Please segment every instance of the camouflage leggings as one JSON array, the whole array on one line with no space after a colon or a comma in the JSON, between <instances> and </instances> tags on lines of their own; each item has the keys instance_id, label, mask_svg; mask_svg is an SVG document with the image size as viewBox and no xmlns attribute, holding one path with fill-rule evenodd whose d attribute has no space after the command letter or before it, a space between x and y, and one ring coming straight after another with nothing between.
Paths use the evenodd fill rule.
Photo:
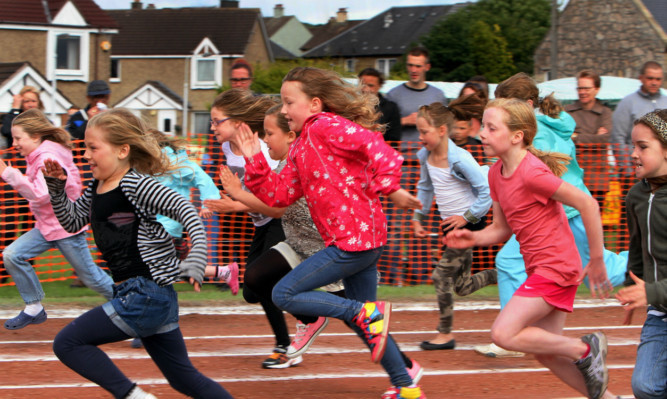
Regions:
<instances>
[{"instance_id":1,"label":"camouflage leggings","mask_svg":"<svg viewBox=\"0 0 667 399\"><path fill-rule=\"evenodd\" d=\"M441 259L432 274L432 279L436 290L440 314L439 323L437 330L443 334L450 334L453 321L453 292L460 296L465 296L487 285L497 283L497 273L495 269L487 270L471 275L472 257L472 248L462 249L446 248Z\"/></svg>"}]
</instances>

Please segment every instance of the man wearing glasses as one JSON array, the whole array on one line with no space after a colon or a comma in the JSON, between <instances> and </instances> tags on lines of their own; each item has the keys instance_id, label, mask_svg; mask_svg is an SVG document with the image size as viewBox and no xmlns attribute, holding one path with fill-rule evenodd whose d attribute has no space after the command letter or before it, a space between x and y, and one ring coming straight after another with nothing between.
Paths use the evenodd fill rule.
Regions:
<instances>
[{"instance_id":1,"label":"man wearing glasses","mask_svg":"<svg viewBox=\"0 0 667 399\"><path fill-rule=\"evenodd\" d=\"M230 82L231 88L235 88L240 89L249 90L252 83L252 69L250 65L243 59L239 59L232 64L230 72Z\"/></svg>"}]
</instances>

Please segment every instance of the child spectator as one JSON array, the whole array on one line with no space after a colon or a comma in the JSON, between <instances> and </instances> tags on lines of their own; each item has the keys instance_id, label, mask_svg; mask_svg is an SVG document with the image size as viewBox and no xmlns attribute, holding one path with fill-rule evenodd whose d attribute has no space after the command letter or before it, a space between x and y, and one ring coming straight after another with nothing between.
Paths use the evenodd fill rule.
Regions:
<instances>
[{"instance_id":1,"label":"child spectator","mask_svg":"<svg viewBox=\"0 0 667 399\"><path fill-rule=\"evenodd\" d=\"M641 399L653 399L667 395L667 318L667 254L665 250L667 235L663 226L667 218L667 119L667 110L663 109L645 114L636 122L632 132L632 142L634 149L631 156L635 166L636 177L641 180L631 188L626 199L630 240L627 286L617 293L616 298L625 306L626 314L624 324L630 325L634 309L642 309L648 305L646 319L643 326L637 353L636 363L632 376L632 389L635 397Z\"/></svg>"}]
</instances>

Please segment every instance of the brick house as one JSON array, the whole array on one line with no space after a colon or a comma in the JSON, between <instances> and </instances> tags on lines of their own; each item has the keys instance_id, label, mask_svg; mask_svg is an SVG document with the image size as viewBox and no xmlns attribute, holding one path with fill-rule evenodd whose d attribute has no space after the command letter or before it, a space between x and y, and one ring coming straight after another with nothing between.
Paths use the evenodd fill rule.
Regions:
<instances>
[{"instance_id":1,"label":"brick house","mask_svg":"<svg viewBox=\"0 0 667 399\"><path fill-rule=\"evenodd\" d=\"M392 66L409 50L411 44L418 43L421 37L429 32L432 27L443 18L468 4L466 2L452 5L393 7L334 36L329 36L327 40L312 48L303 55L304 58L326 58L335 61L348 72L356 73L367 67L375 67L387 77Z\"/></svg>"},{"instance_id":2,"label":"brick house","mask_svg":"<svg viewBox=\"0 0 667 399\"><path fill-rule=\"evenodd\" d=\"M149 6L144 8L140 0L135 0L131 5L131 9L106 11L119 25L119 34L114 38L111 62L111 73L110 82L113 95L112 101L114 105L131 106L157 128L168 133L182 133L183 117L183 104L187 103L186 132L206 132L209 128L209 108L219 87L229 80L229 69L234 60L243 58L253 65L270 63L274 60L269 39L259 9L238 8L238 1L221 0L220 7L167 8L159 9Z\"/></svg>"},{"instance_id":3,"label":"brick house","mask_svg":"<svg viewBox=\"0 0 667 399\"><path fill-rule=\"evenodd\" d=\"M116 22L91 0L0 0L0 49L0 62L13 71L6 70L5 80L0 81L0 112L7 112L12 105L8 100L17 87L27 84L35 85L42 90L42 98L48 115L54 112L62 118L73 101L76 106L84 106L87 81L98 79L109 79L110 45L113 36L118 32ZM56 102L51 100L54 87L56 91ZM56 84L52 85L54 75ZM57 108L52 110L54 102Z\"/></svg>"},{"instance_id":4,"label":"brick house","mask_svg":"<svg viewBox=\"0 0 667 399\"><path fill-rule=\"evenodd\" d=\"M551 31L535 51L535 60L534 75L539 80L544 80L575 76L578 71L585 68L594 69L601 75L637 78L643 63L653 60L667 66L666 50L667 46L667 3L663 0L570 0L560 15L557 29L558 61L558 76L549 76L550 65Z\"/></svg>"}]
</instances>

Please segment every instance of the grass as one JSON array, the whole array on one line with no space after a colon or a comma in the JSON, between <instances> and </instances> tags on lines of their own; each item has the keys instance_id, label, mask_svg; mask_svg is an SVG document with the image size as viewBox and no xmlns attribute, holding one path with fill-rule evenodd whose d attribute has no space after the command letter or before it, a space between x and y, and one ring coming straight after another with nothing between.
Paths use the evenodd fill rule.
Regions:
<instances>
[{"instance_id":1,"label":"grass","mask_svg":"<svg viewBox=\"0 0 667 399\"><path fill-rule=\"evenodd\" d=\"M106 301L95 292L87 288L70 288L71 280L67 280L50 282L42 284L46 296L42 303L46 305L94 307ZM200 293L196 293L189 284L179 283L174 286L178 293L180 306L234 305L245 304L241 293L237 296L232 296L229 291L221 291L215 284L204 284ZM378 286L378 298L393 301L403 301L436 302L435 288L431 285L403 286L402 287L386 286ZM0 287L0 308L22 307L22 301L15 286ZM481 289L464 298L468 300L498 300L498 289L495 284ZM578 297L590 297L590 292L582 283L577 293Z\"/></svg>"}]
</instances>

